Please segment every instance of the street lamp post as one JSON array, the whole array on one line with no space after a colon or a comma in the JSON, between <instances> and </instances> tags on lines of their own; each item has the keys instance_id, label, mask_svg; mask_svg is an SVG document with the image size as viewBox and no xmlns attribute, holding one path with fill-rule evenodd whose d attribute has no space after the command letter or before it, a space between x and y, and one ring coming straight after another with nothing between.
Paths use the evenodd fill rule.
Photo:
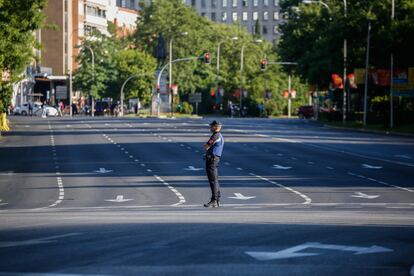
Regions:
<instances>
[{"instance_id":1,"label":"street lamp post","mask_svg":"<svg viewBox=\"0 0 414 276\"><path fill-rule=\"evenodd\" d=\"M391 51L390 58L390 128L393 129L394 127L394 118L393 99L393 88L394 68L394 64L393 51ZM395 14L395 0L392 0L391 20L391 27L394 20Z\"/></svg>"},{"instance_id":2,"label":"street lamp post","mask_svg":"<svg viewBox=\"0 0 414 276\"><path fill-rule=\"evenodd\" d=\"M343 123L344 125L346 121L347 105L347 93L345 83L347 76L346 77L347 71L347 41L346 36L343 41L343 97L342 116ZM305 4L310 4L317 3L327 8L330 13L331 11L329 5L322 1L310 0L303 0L302 3ZM347 0L343 0L344 12L344 17L347 18Z\"/></svg>"},{"instance_id":3,"label":"street lamp post","mask_svg":"<svg viewBox=\"0 0 414 276\"><path fill-rule=\"evenodd\" d=\"M241 53L240 70L240 96L239 117L241 117L242 108L243 88L243 78L244 60L244 51L246 44L244 43L242 44ZM259 39L254 41L252 42L254 43L260 43L263 41Z\"/></svg>"},{"instance_id":4,"label":"street lamp post","mask_svg":"<svg viewBox=\"0 0 414 276\"><path fill-rule=\"evenodd\" d=\"M367 44L366 55L365 74L365 78L364 95L364 102L363 109L364 107L363 121L363 126L365 127L367 123L367 106L368 86L368 77L369 71L368 73L369 67L369 63L370 43L370 36L371 26L371 22L369 22L368 25Z\"/></svg>"},{"instance_id":5,"label":"street lamp post","mask_svg":"<svg viewBox=\"0 0 414 276\"><path fill-rule=\"evenodd\" d=\"M171 113L171 117L173 117L174 112L173 107L174 103L173 86L172 88L173 83L172 74L173 54L173 43L174 37L172 37L169 42L169 85L170 95ZM182 36L187 36L188 34L187 32L183 32L179 34Z\"/></svg>"},{"instance_id":6,"label":"street lamp post","mask_svg":"<svg viewBox=\"0 0 414 276\"><path fill-rule=\"evenodd\" d=\"M220 66L220 55L221 45L227 41L228 40L224 40L220 42L219 43L217 49L217 66L216 64L217 71L217 75L219 78ZM236 35L235 37L229 38L234 41L239 39L238 38Z\"/></svg>"},{"instance_id":7,"label":"street lamp post","mask_svg":"<svg viewBox=\"0 0 414 276\"><path fill-rule=\"evenodd\" d=\"M291 118L291 74L289 71L288 80L288 118ZM296 66L299 63L295 62L276 62L268 61L267 64L271 64L286 65Z\"/></svg>"},{"instance_id":8,"label":"street lamp post","mask_svg":"<svg viewBox=\"0 0 414 276\"><path fill-rule=\"evenodd\" d=\"M121 87L120 94L120 99L121 109L120 116L122 117L124 114L124 108L123 110L124 102L124 89L127 83L131 80L138 77L143 76L148 76L152 74L139 74L137 75L132 75L125 80Z\"/></svg>"}]
</instances>

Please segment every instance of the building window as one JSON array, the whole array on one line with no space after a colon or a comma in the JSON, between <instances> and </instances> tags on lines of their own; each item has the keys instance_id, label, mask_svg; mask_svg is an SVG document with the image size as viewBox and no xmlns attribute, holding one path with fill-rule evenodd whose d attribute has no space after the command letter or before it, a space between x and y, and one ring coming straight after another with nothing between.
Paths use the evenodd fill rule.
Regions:
<instances>
[{"instance_id":1,"label":"building window","mask_svg":"<svg viewBox=\"0 0 414 276\"><path fill-rule=\"evenodd\" d=\"M258 0L253 0L253 6L256 7L258 6Z\"/></svg>"},{"instance_id":2,"label":"building window","mask_svg":"<svg viewBox=\"0 0 414 276\"><path fill-rule=\"evenodd\" d=\"M225 22L227 21L227 12L222 12L222 21Z\"/></svg>"},{"instance_id":3,"label":"building window","mask_svg":"<svg viewBox=\"0 0 414 276\"><path fill-rule=\"evenodd\" d=\"M97 7L90 6L86 5L86 14L92 16L104 18L106 18L106 11Z\"/></svg>"},{"instance_id":4,"label":"building window","mask_svg":"<svg viewBox=\"0 0 414 276\"><path fill-rule=\"evenodd\" d=\"M227 7L228 3L227 5L227 0L222 0L222 7Z\"/></svg>"},{"instance_id":5,"label":"building window","mask_svg":"<svg viewBox=\"0 0 414 276\"><path fill-rule=\"evenodd\" d=\"M237 4L238 0L232 0L232 7L237 7Z\"/></svg>"},{"instance_id":6,"label":"building window","mask_svg":"<svg viewBox=\"0 0 414 276\"><path fill-rule=\"evenodd\" d=\"M211 0L211 6L212 8L216 8L217 6L217 0Z\"/></svg>"},{"instance_id":7,"label":"building window","mask_svg":"<svg viewBox=\"0 0 414 276\"><path fill-rule=\"evenodd\" d=\"M201 12L201 14L200 15L204 17L206 16L206 13L205 12Z\"/></svg>"},{"instance_id":8,"label":"building window","mask_svg":"<svg viewBox=\"0 0 414 276\"><path fill-rule=\"evenodd\" d=\"M279 34L280 32L279 33L279 29L278 25L275 25L273 28L273 33L275 34Z\"/></svg>"},{"instance_id":9,"label":"building window","mask_svg":"<svg viewBox=\"0 0 414 276\"><path fill-rule=\"evenodd\" d=\"M263 4L265 7L269 6L269 0L263 0Z\"/></svg>"},{"instance_id":10,"label":"building window","mask_svg":"<svg viewBox=\"0 0 414 276\"><path fill-rule=\"evenodd\" d=\"M242 16L242 20L245 21L249 20L248 19L248 12L243 12Z\"/></svg>"},{"instance_id":11,"label":"building window","mask_svg":"<svg viewBox=\"0 0 414 276\"><path fill-rule=\"evenodd\" d=\"M264 36L265 35L268 33L268 29L267 26L264 25L262 28L262 32Z\"/></svg>"},{"instance_id":12,"label":"building window","mask_svg":"<svg viewBox=\"0 0 414 276\"><path fill-rule=\"evenodd\" d=\"M279 19L279 12L277 11L276 10L273 14L273 19L276 21L280 20Z\"/></svg>"},{"instance_id":13,"label":"building window","mask_svg":"<svg viewBox=\"0 0 414 276\"><path fill-rule=\"evenodd\" d=\"M242 0L242 7L248 7L248 0Z\"/></svg>"},{"instance_id":14,"label":"building window","mask_svg":"<svg viewBox=\"0 0 414 276\"><path fill-rule=\"evenodd\" d=\"M97 28L89 25L86 25L85 23L84 28L84 34L86 35L90 35L92 32L97 30Z\"/></svg>"},{"instance_id":15,"label":"building window","mask_svg":"<svg viewBox=\"0 0 414 276\"><path fill-rule=\"evenodd\" d=\"M217 13L213 12L211 14L211 19L212 21L216 21L216 14Z\"/></svg>"},{"instance_id":16,"label":"building window","mask_svg":"<svg viewBox=\"0 0 414 276\"><path fill-rule=\"evenodd\" d=\"M238 20L238 16L237 12L233 12L232 14L232 18L233 22L236 22Z\"/></svg>"},{"instance_id":17,"label":"building window","mask_svg":"<svg viewBox=\"0 0 414 276\"><path fill-rule=\"evenodd\" d=\"M201 0L201 6L202 8L206 8L206 0Z\"/></svg>"},{"instance_id":18,"label":"building window","mask_svg":"<svg viewBox=\"0 0 414 276\"><path fill-rule=\"evenodd\" d=\"M279 0L274 0L274 6L279 6Z\"/></svg>"},{"instance_id":19,"label":"building window","mask_svg":"<svg viewBox=\"0 0 414 276\"><path fill-rule=\"evenodd\" d=\"M258 12L253 12L253 19L254 21L258 20Z\"/></svg>"},{"instance_id":20,"label":"building window","mask_svg":"<svg viewBox=\"0 0 414 276\"><path fill-rule=\"evenodd\" d=\"M191 4L194 8L196 5L196 0L191 0Z\"/></svg>"},{"instance_id":21,"label":"building window","mask_svg":"<svg viewBox=\"0 0 414 276\"><path fill-rule=\"evenodd\" d=\"M269 21L269 16L268 11L264 11L266 12L263 12L263 20L267 21L268 19Z\"/></svg>"}]
</instances>

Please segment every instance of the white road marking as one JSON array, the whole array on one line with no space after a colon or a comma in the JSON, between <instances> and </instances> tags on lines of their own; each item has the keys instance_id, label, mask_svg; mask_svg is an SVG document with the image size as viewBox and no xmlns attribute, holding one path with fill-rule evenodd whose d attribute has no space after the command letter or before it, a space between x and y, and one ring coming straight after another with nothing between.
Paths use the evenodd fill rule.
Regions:
<instances>
[{"instance_id":1,"label":"white road marking","mask_svg":"<svg viewBox=\"0 0 414 276\"><path fill-rule=\"evenodd\" d=\"M178 206L184 204L186 201L183 195L179 192L173 187L163 179L157 175L154 175L154 177L166 186L178 197L179 201L180 202L170 205L173 206Z\"/></svg>"},{"instance_id":2,"label":"white road marking","mask_svg":"<svg viewBox=\"0 0 414 276\"><path fill-rule=\"evenodd\" d=\"M0 248L14 247L19 246L28 246L42 244L57 242L55 241L58 239L75 236L77 235L81 235L81 233L67 233L69 234L58 235L41 238L28 240L20 241L12 241L0 242Z\"/></svg>"},{"instance_id":3,"label":"white road marking","mask_svg":"<svg viewBox=\"0 0 414 276\"><path fill-rule=\"evenodd\" d=\"M250 256L260 261L266 261L278 259L294 258L301 257L310 256L321 255L321 253L302 253L298 251L300 251L311 248L321 249L328 250L334 250L354 252L354 255L369 254L378 253L393 252L394 250L387 248L379 246L374 245L370 247L349 246L345 245L328 244L324 244L316 242L310 242L275 252L266 252L246 251L245 253Z\"/></svg>"},{"instance_id":4,"label":"white road marking","mask_svg":"<svg viewBox=\"0 0 414 276\"><path fill-rule=\"evenodd\" d=\"M287 170L291 169L293 167L288 167L282 166L275 164L274 164L272 168L274 169Z\"/></svg>"},{"instance_id":5,"label":"white road marking","mask_svg":"<svg viewBox=\"0 0 414 276\"><path fill-rule=\"evenodd\" d=\"M410 156L406 155L394 155L394 157L406 159L412 159Z\"/></svg>"},{"instance_id":6,"label":"white road marking","mask_svg":"<svg viewBox=\"0 0 414 276\"><path fill-rule=\"evenodd\" d=\"M131 201L134 199L124 199L124 196L122 195L118 195L117 194L116 199L107 199L104 201L112 202L121 203Z\"/></svg>"},{"instance_id":7,"label":"white road marking","mask_svg":"<svg viewBox=\"0 0 414 276\"><path fill-rule=\"evenodd\" d=\"M228 166L231 165L229 162L224 162L224 164Z\"/></svg>"},{"instance_id":8,"label":"white road marking","mask_svg":"<svg viewBox=\"0 0 414 276\"><path fill-rule=\"evenodd\" d=\"M380 166L375 166L367 164L362 164L362 167L368 169L381 169L384 167Z\"/></svg>"},{"instance_id":9,"label":"white road marking","mask_svg":"<svg viewBox=\"0 0 414 276\"><path fill-rule=\"evenodd\" d=\"M257 197L255 196L244 196L243 194L239 193L234 193L235 196L233 197L229 197L227 198L242 200L247 200L252 199Z\"/></svg>"},{"instance_id":10,"label":"white road marking","mask_svg":"<svg viewBox=\"0 0 414 276\"><path fill-rule=\"evenodd\" d=\"M353 195L351 195L351 197L358 198L370 199L374 199L380 197L379 195L370 195L360 192L355 192L355 194Z\"/></svg>"},{"instance_id":11,"label":"white road marking","mask_svg":"<svg viewBox=\"0 0 414 276\"><path fill-rule=\"evenodd\" d=\"M350 172L348 172L348 174L353 176L357 177L371 181L381 184L385 185L386 186L392 187L403 190L409 192L414 192L414 190L407 188L391 184L390 184L386 182L377 180L360 175Z\"/></svg>"},{"instance_id":12,"label":"white road marking","mask_svg":"<svg viewBox=\"0 0 414 276\"><path fill-rule=\"evenodd\" d=\"M304 194L298 191L274 181L272 181L259 175L253 174L255 173L250 173L250 175L255 176L255 177L272 184L278 186L291 192L296 194L301 197L305 200L302 204L301 202L302 205L307 205L311 204L312 200L311 198Z\"/></svg>"},{"instance_id":13,"label":"white road marking","mask_svg":"<svg viewBox=\"0 0 414 276\"><path fill-rule=\"evenodd\" d=\"M113 172L113 170L108 170L104 168L99 168L99 170L93 171L97 173L103 173L101 174Z\"/></svg>"},{"instance_id":14,"label":"white road marking","mask_svg":"<svg viewBox=\"0 0 414 276\"><path fill-rule=\"evenodd\" d=\"M311 165L316 164L314 162L310 161L306 162Z\"/></svg>"},{"instance_id":15,"label":"white road marking","mask_svg":"<svg viewBox=\"0 0 414 276\"><path fill-rule=\"evenodd\" d=\"M151 169L147 169L147 172L152 172L152 170Z\"/></svg>"},{"instance_id":16,"label":"white road marking","mask_svg":"<svg viewBox=\"0 0 414 276\"><path fill-rule=\"evenodd\" d=\"M326 169L333 170L334 170L334 168L329 166L326 166Z\"/></svg>"},{"instance_id":17,"label":"white road marking","mask_svg":"<svg viewBox=\"0 0 414 276\"><path fill-rule=\"evenodd\" d=\"M235 169L238 169L236 170L242 171L243 169L239 167Z\"/></svg>"},{"instance_id":18,"label":"white road marking","mask_svg":"<svg viewBox=\"0 0 414 276\"><path fill-rule=\"evenodd\" d=\"M197 168L193 166L188 166L188 168L184 168L184 170L189 171L199 171L204 169L202 168Z\"/></svg>"},{"instance_id":19,"label":"white road marking","mask_svg":"<svg viewBox=\"0 0 414 276\"><path fill-rule=\"evenodd\" d=\"M14 171L7 171L9 172L4 172L0 173L0 175L5 176L10 176L14 175Z\"/></svg>"}]
</instances>

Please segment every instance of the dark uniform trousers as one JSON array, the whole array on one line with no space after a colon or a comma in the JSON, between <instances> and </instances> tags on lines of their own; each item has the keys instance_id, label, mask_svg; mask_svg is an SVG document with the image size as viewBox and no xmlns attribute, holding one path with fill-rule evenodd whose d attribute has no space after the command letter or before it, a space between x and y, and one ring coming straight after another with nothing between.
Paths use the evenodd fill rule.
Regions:
<instances>
[{"instance_id":1,"label":"dark uniform trousers","mask_svg":"<svg viewBox=\"0 0 414 276\"><path fill-rule=\"evenodd\" d=\"M207 156L206 159L206 170L212 194L212 200L219 200L220 198L220 188L218 180L218 168L220 160L220 157L216 156Z\"/></svg>"}]
</instances>

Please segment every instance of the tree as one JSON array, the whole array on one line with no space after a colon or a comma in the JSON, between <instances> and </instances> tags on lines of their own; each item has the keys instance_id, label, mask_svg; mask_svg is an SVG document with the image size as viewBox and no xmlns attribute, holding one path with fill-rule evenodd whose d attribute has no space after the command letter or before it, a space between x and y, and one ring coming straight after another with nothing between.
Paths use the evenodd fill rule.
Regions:
<instances>
[{"instance_id":1,"label":"tree","mask_svg":"<svg viewBox=\"0 0 414 276\"><path fill-rule=\"evenodd\" d=\"M134 35L135 47L144 50L149 53L154 53L161 33L164 38L167 49L169 39L174 38L173 49L173 58L196 57L208 51L212 56L212 61L209 66L197 60L187 62L175 63L173 67L174 83L179 84L179 93L181 97L196 92L202 92L208 96L211 88L215 88L218 82L225 92L224 98L225 102L229 100L236 102L240 99L236 96L240 86L240 53L243 43L245 47L243 79L243 88L249 92L249 96L246 102L250 101L254 106L263 101L267 82L268 89L274 89L274 95L283 93L281 89L287 88L287 76L279 66L271 66L264 74L260 69L260 60L267 54L269 59L276 62L278 58L274 51L269 51L272 46L268 41L258 44L253 43L256 37L250 34L239 25L227 25L213 22L204 17L199 16L194 9L179 0L157 0L148 5L144 5L137 23L137 30ZM221 45L220 74L217 75L216 65L217 58L216 53L219 42ZM238 41L231 41L231 37L238 37ZM287 103L281 98L280 106ZM180 36L184 32L188 32L188 36ZM279 97L274 99L279 102Z\"/></svg>"},{"instance_id":2,"label":"tree","mask_svg":"<svg viewBox=\"0 0 414 276\"><path fill-rule=\"evenodd\" d=\"M35 44L35 39L33 31L43 27L44 17L42 12L47 0L16 0L14 1L0 0L0 75L6 72L10 75L11 79L7 80L0 79L0 114L3 114L3 121L5 121L5 113L10 103L12 91L12 84L20 78L24 69L30 62L33 57L33 48L39 46Z\"/></svg>"}]
</instances>

